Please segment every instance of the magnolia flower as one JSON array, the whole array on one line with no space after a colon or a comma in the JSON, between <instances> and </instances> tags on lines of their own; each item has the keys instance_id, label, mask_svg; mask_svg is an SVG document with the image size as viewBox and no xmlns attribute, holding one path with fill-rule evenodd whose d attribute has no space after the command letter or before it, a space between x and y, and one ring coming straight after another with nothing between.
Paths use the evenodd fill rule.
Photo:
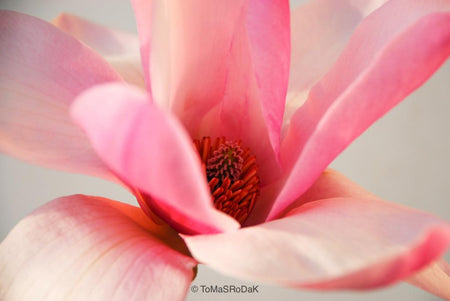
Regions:
<instances>
[{"instance_id":1,"label":"magnolia flower","mask_svg":"<svg viewBox=\"0 0 450 301\"><path fill-rule=\"evenodd\" d=\"M379 199L327 166L343 149L377 119L428 79L450 55L450 1L417 1L315 1L290 12L288 1L160 1L134 0L139 39L69 15L61 15L51 24L19 13L2 11L0 18L1 151L28 162L70 172L84 173L120 183L136 196L140 208L99 197L76 195L55 199L32 213L15 227L0 246L0 300L47 299L126 299L176 300L184 298L198 263L204 263L226 274L244 279L298 288L329 289L368 289L388 285L404 279L444 298L450 298L446 263L438 260L450 243L450 225L437 217Z\"/></svg>"}]
</instances>

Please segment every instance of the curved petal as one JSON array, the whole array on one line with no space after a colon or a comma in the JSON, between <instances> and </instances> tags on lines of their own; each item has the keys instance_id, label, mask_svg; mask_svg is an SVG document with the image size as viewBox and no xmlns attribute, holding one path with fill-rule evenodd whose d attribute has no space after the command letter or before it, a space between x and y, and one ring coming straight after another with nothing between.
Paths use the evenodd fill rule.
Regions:
<instances>
[{"instance_id":1,"label":"curved petal","mask_svg":"<svg viewBox=\"0 0 450 301\"><path fill-rule=\"evenodd\" d=\"M137 26L139 37L140 45L141 63L143 71L144 78L147 90L151 95L150 68L150 49L152 37L152 27L154 22L153 9L153 0L131 0L131 1L136 19Z\"/></svg>"},{"instance_id":2,"label":"curved petal","mask_svg":"<svg viewBox=\"0 0 450 301\"><path fill-rule=\"evenodd\" d=\"M214 208L204 174L201 169L200 159L194 148L193 143L179 124L173 117L160 110L148 101L148 97L140 91L121 84L106 84L87 91L79 96L72 108L72 114L76 120L86 132L99 155L125 182L151 196L148 205L178 230L187 233L209 233L239 228L238 222Z\"/></svg>"},{"instance_id":3,"label":"curved petal","mask_svg":"<svg viewBox=\"0 0 450 301\"><path fill-rule=\"evenodd\" d=\"M288 211L299 207L307 203L323 199L334 198L352 198L373 199L377 199L377 197L363 188L356 184L334 169L327 168L314 183L312 186L287 208Z\"/></svg>"},{"instance_id":4,"label":"curved petal","mask_svg":"<svg viewBox=\"0 0 450 301\"><path fill-rule=\"evenodd\" d=\"M180 241L176 234L162 230L148 220L144 221L139 215L140 209L135 207L96 197L76 195L55 200L40 208L20 222L0 245L0 299L8 300L145 300L151 297L152 300L183 300L194 274L195 260L171 248L163 239ZM156 232L159 237L152 235Z\"/></svg>"},{"instance_id":5,"label":"curved petal","mask_svg":"<svg viewBox=\"0 0 450 301\"><path fill-rule=\"evenodd\" d=\"M320 184L309 197L317 200L294 209L281 219L233 232L214 235L182 236L194 258L226 274L242 278L289 286L319 289L367 289L388 285L411 275L442 255L450 244L450 224L428 214L377 199L341 176L333 174L334 180L328 179L328 187ZM355 190L355 197L350 197ZM337 197L329 198L335 193Z\"/></svg>"},{"instance_id":6,"label":"curved petal","mask_svg":"<svg viewBox=\"0 0 450 301\"><path fill-rule=\"evenodd\" d=\"M288 123L294 113L303 103L310 88L320 80L333 65L346 45L356 27L364 18L388 0L373 0L369 1L347 0L340 1L332 0L315 0L291 10L291 29L292 45L288 95L286 105L285 122Z\"/></svg>"},{"instance_id":7,"label":"curved petal","mask_svg":"<svg viewBox=\"0 0 450 301\"><path fill-rule=\"evenodd\" d=\"M74 98L83 90L96 84L114 80L120 80L120 76L98 55L74 39L47 23L33 17L10 11L0 11L0 91L0 137L0 150L11 156L36 164L65 171L85 173L109 179L111 174L92 149L88 140L84 134L71 120L68 114L68 108Z\"/></svg>"},{"instance_id":8,"label":"curved petal","mask_svg":"<svg viewBox=\"0 0 450 301\"><path fill-rule=\"evenodd\" d=\"M135 1L135 11L145 8L146 13L136 12L139 24L146 27L142 31L151 36L151 48L149 56L150 75L153 97L156 102L172 110L193 137L200 138L205 135L214 137L224 135L231 139L237 137L245 141L248 146L257 145L259 149L266 150L259 158L274 156L272 149L277 153L279 148L279 136L284 108L287 85L289 61L289 18L288 1L273 1L269 2L253 1L193 1ZM148 16L150 12L152 17L151 25Z\"/></svg>"},{"instance_id":9,"label":"curved petal","mask_svg":"<svg viewBox=\"0 0 450 301\"><path fill-rule=\"evenodd\" d=\"M435 262L425 268L411 277L407 279L407 282L442 298L450 301L450 266L446 261L441 260L436 262Z\"/></svg>"},{"instance_id":10,"label":"curved petal","mask_svg":"<svg viewBox=\"0 0 450 301\"><path fill-rule=\"evenodd\" d=\"M141 39L151 40L151 48L148 54L149 66L145 67L150 73L153 100L163 106L173 108L178 102L182 109L198 103L197 107L209 106L220 101L224 92L226 78L227 58L231 45L233 35L238 25L242 23L243 0L230 2L216 1L197 1L193 0L183 1L138 1L134 1L135 11L145 9L136 14L138 21L138 28Z\"/></svg>"},{"instance_id":11,"label":"curved petal","mask_svg":"<svg viewBox=\"0 0 450 301\"><path fill-rule=\"evenodd\" d=\"M356 31L347 47L331 71L312 90L307 101L294 115L282 145L282 160L286 169L290 171L269 215L269 220L278 215L295 199L311 185L324 169L340 152L369 126L428 79L450 54L450 13L440 12L432 13L441 10L450 10L450 1L415 1L413 5L402 0L394 0L383 6L363 21Z\"/></svg>"},{"instance_id":12,"label":"curved petal","mask_svg":"<svg viewBox=\"0 0 450 301\"><path fill-rule=\"evenodd\" d=\"M263 115L270 139L272 147L277 155L279 154L279 148L281 128L284 112L287 89L287 85L289 78L289 69L291 48L290 37L290 20L289 1L282 0L272 1L268 1L250 0L247 9L246 27L250 48L250 57L254 74Z\"/></svg>"},{"instance_id":13,"label":"curved petal","mask_svg":"<svg viewBox=\"0 0 450 301\"><path fill-rule=\"evenodd\" d=\"M118 73L122 76L124 80L140 87L145 87L139 52L139 40L137 36L94 23L74 15L63 13L53 20L53 24L68 34L83 42L105 58Z\"/></svg>"}]
</instances>

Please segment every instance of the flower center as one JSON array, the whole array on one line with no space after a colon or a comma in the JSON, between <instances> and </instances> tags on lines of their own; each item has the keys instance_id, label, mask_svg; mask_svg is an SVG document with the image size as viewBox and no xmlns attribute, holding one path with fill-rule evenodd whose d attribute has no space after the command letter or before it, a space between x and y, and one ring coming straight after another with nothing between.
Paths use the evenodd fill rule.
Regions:
<instances>
[{"instance_id":1,"label":"flower center","mask_svg":"<svg viewBox=\"0 0 450 301\"><path fill-rule=\"evenodd\" d=\"M255 156L251 154L249 148L244 148L241 141L229 141L224 137L216 138L213 142L209 136L201 139L194 139L194 143L202 162L202 166L209 184L215 208L229 215L234 218L241 224L245 222L253 208L256 200L259 194L259 187L260 183L258 175L258 170Z\"/></svg>"}]
</instances>

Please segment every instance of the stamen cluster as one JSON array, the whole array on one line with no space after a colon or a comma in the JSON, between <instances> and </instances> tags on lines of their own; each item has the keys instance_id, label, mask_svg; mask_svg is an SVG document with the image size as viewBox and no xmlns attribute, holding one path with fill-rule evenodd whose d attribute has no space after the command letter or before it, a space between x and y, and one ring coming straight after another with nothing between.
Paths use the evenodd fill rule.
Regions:
<instances>
[{"instance_id":1,"label":"stamen cluster","mask_svg":"<svg viewBox=\"0 0 450 301\"><path fill-rule=\"evenodd\" d=\"M208 160L206 166L206 171L208 179L211 179L215 177L222 181L227 178L234 182L238 180L243 166L243 160L242 156L243 152L242 148L240 147L240 143L228 141L223 142L225 143L219 145L218 149L214 151L212 155Z\"/></svg>"},{"instance_id":2,"label":"stamen cluster","mask_svg":"<svg viewBox=\"0 0 450 301\"><path fill-rule=\"evenodd\" d=\"M202 166L209 184L215 207L225 213L233 217L239 222L243 224L248 217L254 206L256 200L259 194L259 187L260 183L258 175L258 169L256 163L256 158L250 152L249 148L242 148L242 141L227 141L224 137L216 138L213 142L210 137L204 137L200 140L195 139L194 143L202 162Z\"/></svg>"}]
</instances>

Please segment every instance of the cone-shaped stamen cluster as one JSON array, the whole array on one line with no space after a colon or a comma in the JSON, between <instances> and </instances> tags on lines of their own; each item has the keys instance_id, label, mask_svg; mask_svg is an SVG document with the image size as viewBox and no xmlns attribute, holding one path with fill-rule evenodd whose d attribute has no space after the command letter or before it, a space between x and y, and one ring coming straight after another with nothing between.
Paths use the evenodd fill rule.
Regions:
<instances>
[{"instance_id":1,"label":"cone-shaped stamen cluster","mask_svg":"<svg viewBox=\"0 0 450 301\"><path fill-rule=\"evenodd\" d=\"M230 178L233 182L239 179L240 175L243 165L243 161L244 161L242 157L243 151L238 142L225 141L224 143L219 145L218 149L214 150L211 157L208 160L206 164L206 171L208 179L211 179L215 177L222 181L226 178Z\"/></svg>"},{"instance_id":2,"label":"cone-shaped stamen cluster","mask_svg":"<svg viewBox=\"0 0 450 301\"><path fill-rule=\"evenodd\" d=\"M248 148L242 148L242 141L227 141L225 137L217 138L213 141L208 137L204 137L200 140L195 139L194 143L202 161L202 166L208 181L215 207L225 213L233 217L239 222L243 224L249 215L259 194L259 179L255 156L253 156Z\"/></svg>"}]
</instances>

